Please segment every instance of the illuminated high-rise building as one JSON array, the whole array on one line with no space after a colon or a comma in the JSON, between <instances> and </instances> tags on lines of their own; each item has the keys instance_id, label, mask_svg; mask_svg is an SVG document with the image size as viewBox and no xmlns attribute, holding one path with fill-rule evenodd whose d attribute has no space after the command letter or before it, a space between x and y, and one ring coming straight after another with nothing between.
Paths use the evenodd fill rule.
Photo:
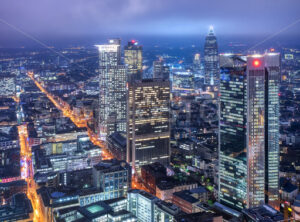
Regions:
<instances>
[{"instance_id":1,"label":"illuminated high-rise building","mask_svg":"<svg viewBox=\"0 0 300 222\"><path fill-rule=\"evenodd\" d=\"M104 45L97 45L99 52L99 68L100 82L99 111L99 117L100 139L106 140L106 137L117 131L122 132L126 132L126 91L127 73L127 69L125 65L121 65L120 39L110 39L108 44Z\"/></svg>"},{"instance_id":2,"label":"illuminated high-rise building","mask_svg":"<svg viewBox=\"0 0 300 222\"><path fill-rule=\"evenodd\" d=\"M196 71L199 71L201 68L201 57L200 53L196 53L194 56L193 62L193 66Z\"/></svg>"},{"instance_id":3,"label":"illuminated high-rise building","mask_svg":"<svg viewBox=\"0 0 300 222\"><path fill-rule=\"evenodd\" d=\"M170 102L170 81L156 80L147 80L130 82L128 88L127 138L127 162L131 163L133 171L133 173L139 173L141 166L157 162L165 164L169 163L170 153L170 128L169 124Z\"/></svg>"},{"instance_id":4,"label":"illuminated high-rise building","mask_svg":"<svg viewBox=\"0 0 300 222\"><path fill-rule=\"evenodd\" d=\"M206 35L204 50L204 58L205 78L205 83L211 85L218 85L219 83L219 75L220 77L219 68L219 63L218 48L216 36L214 34L213 27L210 27L210 30L207 36Z\"/></svg>"},{"instance_id":5,"label":"illuminated high-rise building","mask_svg":"<svg viewBox=\"0 0 300 222\"><path fill-rule=\"evenodd\" d=\"M106 66L116 66L121 64L121 48L120 50L121 40L119 39L109 39L108 42L108 44L100 45L96 45L97 48L98 46L99 54L99 64L100 68L104 68Z\"/></svg>"},{"instance_id":6,"label":"illuminated high-rise building","mask_svg":"<svg viewBox=\"0 0 300 222\"><path fill-rule=\"evenodd\" d=\"M164 60L161 58L158 60L153 62L153 78L156 79L160 79L169 80L170 70L169 71L169 66L165 64Z\"/></svg>"},{"instance_id":7,"label":"illuminated high-rise building","mask_svg":"<svg viewBox=\"0 0 300 222\"><path fill-rule=\"evenodd\" d=\"M128 42L128 45L124 47L124 62L128 69L128 78L131 79L142 79L142 71L143 73L142 66L143 66L142 61L142 46L138 45L138 42L134 40Z\"/></svg>"},{"instance_id":8,"label":"illuminated high-rise building","mask_svg":"<svg viewBox=\"0 0 300 222\"><path fill-rule=\"evenodd\" d=\"M220 55L220 62L221 71L220 80L220 106L219 159L220 168L219 177L219 196L220 202L240 210L245 207L254 207L263 203L267 203L278 208L279 172L279 99L278 94L279 90L280 70L280 55L275 53L268 53L263 55L253 55L246 58L234 55Z\"/></svg>"},{"instance_id":9,"label":"illuminated high-rise building","mask_svg":"<svg viewBox=\"0 0 300 222\"><path fill-rule=\"evenodd\" d=\"M256 206L264 202L276 207L279 198L278 194L279 188L279 100L280 62L280 55L277 53L268 53L264 55L258 55L248 56L247 61L247 105L248 109L247 128L247 144L248 174L247 203L249 207Z\"/></svg>"},{"instance_id":10,"label":"illuminated high-rise building","mask_svg":"<svg viewBox=\"0 0 300 222\"><path fill-rule=\"evenodd\" d=\"M219 131L219 198L222 204L226 204L237 209L243 209L246 205L245 198L246 200L247 186L247 163L246 140L246 118L247 114L246 87L246 57L242 57L229 54L231 55L220 55L220 108Z\"/></svg>"}]
</instances>

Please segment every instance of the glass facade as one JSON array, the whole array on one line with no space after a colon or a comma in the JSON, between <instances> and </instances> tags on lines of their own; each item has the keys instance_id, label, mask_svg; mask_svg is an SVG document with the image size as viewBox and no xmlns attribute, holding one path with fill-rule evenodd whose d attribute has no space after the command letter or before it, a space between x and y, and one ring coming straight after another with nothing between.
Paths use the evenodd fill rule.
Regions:
<instances>
[{"instance_id":1,"label":"glass facade","mask_svg":"<svg viewBox=\"0 0 300 222\"><path fill-rule=\"evenodd\" d=\"M279 100L278 96L280 72L280 54L270 53L262 55L250 55L243 63L240 57L232 55L220 55L220 62L221 71L220 80L220 106L219 139L219 198L221 203L228 205L239 210L245 207L254 207L266 203L271 204L274 208L278 207L279 173Z\"/></svg>"},{"instance_id":2,"label":"glass facade","mask_svg":"<svg viewBox=\"0 0 300 222\"><path fill-rule=\"evenodd\" d=\"M247 90L248 98L248 116L247 120L248 154L247 152L248 160L248 185L247 196L248 206L251 207L257 206L264 203L264 196L265 182L264 178L265 174L265 75L264 58L259 56L259 60L261 64L260 66L256 67L252 64L258 58L254 57L248 57L248 69L247 76L248 92Z\"/></svg>"},{"instance_id":3,"label":"glass facade","mask_svg":"<svg viewBox=\"0 0 300 222\"><path fill-rule=\"evenodd\" d=\"M127 43L129 44L124 48L124 62L127 66L129 79L141 79L142 77L142 46L139 46L137 42L133 40Z\"/></svg>"},{"instance_id":4,"label":"glass facade","mask_svg":"<svg viewBox=\"0 0 300 222\"><path fill-rule=\"evenodd\" d=\"M121 65L120 60L120 39L111 39L107 45L98 45L99 53L99 59L100 87L99 104L100 108L99 117L100 137L102 140L106 140L106 136L108 136L117 131L122 132L126 132L126 92L127 72L127 68L125 65Z\"/></svg>"},{"instance_id":5,"label":"glass facade","mask_svg":"<svg viewBox=\"0 0 300 222\"><path fill-rule=\"evenodd\" d=\"M204 58L205 78L205 82L206 84L217 85L219 82L219 74L220 76L219 69L219 61L218 48L216 36L215 36L212 28L211 28L208 35L206 36L204 50Z\"/></svg>"},{"instance_id":6,"label":"glass facade","mask_svg":"<svg viewBox=\"0 0 300 222\"><path fill-rule=\"evenodd\" d=\"M93 185L99 190L103 191L103 196L100 197L104 200L112 199L120 197L124 197L127 193L127 192L131 187L131 167L124 161L118 161L114 159L113 160L99 163L93 167Z\"/></svg>"},{"instance_id":7,"label":"glass facade","mask_svg":"<svg viewBox=\"0 0 300 222\"><path fill-rule=\"evenodd\" d=\"M246 144L246 73L246 61L240 57L235 55L220 55L220 109L219 132L219 194L220 202L236 209L243 209L245 206L246 191L247 185L246 181L247 173Z\"/></svg>"},{"instance_id":8,"label":"glass facade","mask_svg":"<svg viewBox=\"0 0 300 222\"><path fill-rule=\"evenodd\" d=\"M268 81L267 90L267 102L268 106L266 115L267 136L266 140L267 142L267 147L266 154L267 152L266 161L267 169L265 178L266 182L266 202L272 206L278 209L279 189L279 98L278 94L279 92L280 70L280 54L270 53L265 56L266 62L266 68Z\"/></svg>"},{"instance_id":9,"label":"glass facade","mask_svg":"<svg viewBox=\"0 0 300 222\"><path fill-rule=\"evenodd\" d=\"M263 203L267 203L278 209L279 173L279 99L278 95L279 91L280 67L280 55L276 53L268 53L264 55L260 55L248 56L247 62L248 70L247 74L248 88L248 125L247 129L248 141L248 184L247 201L248 207L254 207Z\"/></svg>"},{"instance_id":10,"label":"glass facade","mask_svg":"<svg viewBox=\"0 0 300 222\"><path fill-rule=\"evenodd\" d=\"M149 222L154 222L154 205L158 200L159 199L146 192L141 190L132 190L128 192L127 199L127 210L129 211L138 218L138 221Z\"/></svg>"}]
</instances>

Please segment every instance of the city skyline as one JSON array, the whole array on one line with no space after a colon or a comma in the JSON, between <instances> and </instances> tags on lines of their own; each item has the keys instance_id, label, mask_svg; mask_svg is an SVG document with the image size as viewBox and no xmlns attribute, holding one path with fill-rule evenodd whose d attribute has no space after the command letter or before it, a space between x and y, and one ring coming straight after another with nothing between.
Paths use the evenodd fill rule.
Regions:
<instances>
[{"instance_id":1,"label":"city skyline","mask_svg":"<svg viewBox=\"0 0 300 222\"><path fill-rule=\"evenodd\" d=\"M172 0L30 0L26 1L4 0L0 5L0 221L65 222L93 221L110 222L197 222L201 221L272 222L300 220L300 33L299 0L249 0L245 1L231 0L226 1Z\"/></svg>"},{"instance_id":2,"label":"city skyline","mask_svg":"<svg viewBox=\"0 0 300 222\"><path fill-rule=\"evenodd\" d=\"M45 1L41 3L34 0L26 1L26 3L6 1L1 2L0 13L0 30L3 34L0 38L0 46L5 47L5 43L19 44L17 42L32 43L29 37L35 38L52 45L58 42L84 42L85 38L96 44L97 39L103 39L114 37L131 38L135 36L142 37L152 36L156 38L167 36L172 37L179 36L183 37L199 35L205 35L212 24L215 28L219 36L249 36L253 37L258 36L262 39L279 32L281 36L299 36L299 25L300 19L297 13L300 3L296 0L281 1L271 2L267 0L260 1L258 0L243 2L236 0L231 0L227 3L216 0L203 2L192 0L187 4L181 0L173 4L169 1L131 0L95 1L83 2L79 0L73 1ZM56 6L60 6L58 11Z\"/></svg>"}]
</instances>

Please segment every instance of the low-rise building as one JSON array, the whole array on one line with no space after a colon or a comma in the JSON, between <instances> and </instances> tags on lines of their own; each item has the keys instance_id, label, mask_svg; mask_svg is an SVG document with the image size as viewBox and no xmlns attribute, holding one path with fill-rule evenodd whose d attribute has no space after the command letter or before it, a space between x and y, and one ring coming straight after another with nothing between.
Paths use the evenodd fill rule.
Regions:
<instances>
[{"instance_id":1,"label":"low-rise building","mask_svg":"<svg viewBox=\"0 0 300 222\"><path fill-rule=\"evenodd\" d=\"M184 190L188 190L199 187L198 186L198 183L191 179L192 178L180 179L176 179L173 177L168 177L164 179L159 181L156 186L156 196L162 200L169 202L172 202L173 193L176 192L178 192Z\"/></svg>"},{"instance_id":2,"label":"low-rise building","mask_svg":"<svg viewBox=\"0 0 300 222\"><path fill-rule=\"evenodd\" d=\"M125 196L127 192L131 187L131 168L129 164L124 161L120 161L116 159L110 160L105 160L99 163L93 167L93 186L104 191L105 193L105 199L111 199L120 197Z\"/></svg>"},{"instance_id":3,"label":"low-rise building","mask_svg":"<svg viewBox=\"0 0 300 222\"><path fill-rule=\"evenodd\" d=\"M268 221L272 222L283 221L284 219L283 214L268 205L262 205L260 206L242 210L242 212L244 217L246 221L257 222L263 222Z\"/></svg>"},{"instance_id":4,"label":"low-rise building","mask_svg":"<svg viewBox=\"0 0 300 222\"><path fill-rule=\"evenodd\" d=\"M55 212L54 221L57 222L67 222L71 221L82 222L88 221L109 222L136 222L137 218L133 214L126 210L126 204L124 205L123 203L125 199L116 198L118 199L113 199L108 202L106 201L98 201L94 203L85 206L77 207L71 207L63 209L60 209Z\"/></svg>"},{"instance_id":5,"label":"low-rise building","mask_svg":"<svg viewBox=\"0 0 300 222\"><path fill-rule=\"evenodd\" d=\"M150 192L151 194L156 195L156 184L162 179L166 177L167 177L167 172L166 167L165 167L160 163L157 162L149 165L145 165L141 167L141 176L144 183L146 187Z\"/></svg>"},{"instance_id":6,"label":"low-rise building","mask_svg":"<svg viewBox=\"0 0 300 222\"><path fill-rule=\"evenodd\" d=\"M172 222L174 221L175 216L181 214L181 211L179 207L171 203L170 203L163 201L159 201L155 203L154 210L154 218L155 222L165 221Z\"/></svg>"},{"instance_id":7,"label":"low-rise building","mask_svg":"<svg viewBox=\"0 0 300 222\"><path fill-rule=\"evenodd\" d=\"M180 214L180 209L176 206L170 203L165 202L160 200L156 197L147 192L140 190L135 189L128 192L127 201L127 210L134 214L138 219L138 221L149 222L157 222L166 221L173 222L175 216Z\"/></svg>"},{"instance_id":8,"label":"low-rise building","mask_svg":"<svg viewBox=\"0 0 300 222\"><path fill-rule=\"evenodd\" d=\"M293 217L296 221L300 221L300 194L298 194L295 199L293 204L292 205L292 213Z\"/></svg>"},{"instance_id":9,"label":"low-rise building","mask_svg":"<svg viewBox=\"0 0 300 222\"><path fill-rule=\"evenodd\" d=\"M202 211L200 207L197 206L200 205L198 204L207 202L208 198L208 194L207 190L203 187L199 187L194 189L189 190L185 190L178 192L173 193L173 196L172 203L180 207L180 209L186 213L193 213L200 212Z\"/></svg>"},{"instance_id":10,"label":"low-rise building","mask_svg":"<svg viewBox=\"0 0 300 222\"><path fill-rule=\"evenodd\" d=\"M206 222L224 222L223 217L222 215L210 212L200 212L191 214L183 215L176 216L174 221L177 222L197 222L201 221Z\"/></svg>"},{"instance_id":11,"label":"low-rise building","mask_svg":"<svg viewBox=\"0 0 300 222\"><path fill-rule=\"evenodd\" d=\"M19 221L28 222L33 221L33 209L31 203L31 202L24 193L17 193L12 197L11 201L7 204L0 206L0 221Z\"/></svg>"}]
</instances>

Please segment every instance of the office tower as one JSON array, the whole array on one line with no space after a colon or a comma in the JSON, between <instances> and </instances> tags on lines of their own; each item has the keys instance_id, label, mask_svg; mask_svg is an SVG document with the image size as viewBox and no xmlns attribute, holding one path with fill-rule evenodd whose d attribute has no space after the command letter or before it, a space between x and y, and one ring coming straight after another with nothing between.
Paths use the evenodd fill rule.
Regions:
<instances>
[{"instance_id":1,"label":"office tower","mask_svg":"<svg viewBox=\"0 0 300 222\"><path fill-rule=\"evenodd\" d=\"M278 208L279 172L279 98L278 97L280 73L280 55L275 53L268 53L263 55L254 55L248 56L246 60L241 57L233 55L221 55L220 60L221 69L220 88L220 106L219 159L220 168L219 177L219 196L220 202L240 210L245 207L254 207L266 203Z\"/></svg>"},{"instance_id":2,"label":"office tower","mask_svg":"<svg viewBox=\"0 0 300 222\"><path fill-rule=\"evenodd\" d=\"M103 68L108 65L111 66L115 66L120 65L121 57L121 48L120 50L121 40L119 39L109 39L108 42L108 44L102 45L96 45L99 51L99 64L100 68Z\"/></svg>"},{"instance_id":3,"label":"office tower","mask_svg":"<svg viewBox=\"0 0 300 222\"><path fill-rule=\"evenodd\" d=\"M111 39L108 44L104 45L97 45L99 52L99 63L100 85L99 107L100 111L99 113L99 117L100 139L106 140L106 137L117 131L122 132L126 132L126 91L127 73L127 69L125 65L121 65L120 46L120 39Z\"/></svg>"},{"instance_id":4,"label":"office tower","mask_svg":"<svg viewBox=\"0 0 300 222\"><path fill-rule=\"evenodd\" d=\"M247 103L248 110L247 127L247 141L248 147L247 151L248 163L248 188L247 193L248 207L253 207L265 202L277 208L279 198L278 194L279 188L279 99L278 95L279 91L280 71L280 55L277 53L268 53L264 55L258 55L248 56L247 61Z\"/></svg>"},{"instance_id":5,"label":"office tower","mask_svg":"<svg viewBox=\"0 0 300 222\"><path fill-rule=\"evenodd\" d=\"M131 168L128 163L114 159L110 160L105 160L99 163L93 167L93 185L98 189L104 191L104 200L126 196L127 192L131 187Z\"/></svg>"},{"instance_id":6,"label":"office tower","mask_svg":"<svg viewBox=\"0 0 300 222\"><path fill-rule=\"evenodd\" d=\"M200 53L196 53L194 56L193 62L193 66L196 71L199 71L201 68L201 57Z\"/></svg>"},{"instance_id":7,"label":"office tower","mask_svg":"<svg viewBox=\"0 0 300 222\"><path fill-rule=\"evenodd\" d=\"M216 36L214 34L213 27L210 27L210 30L207 36L206 35L204 50L204 58L205 78L205 83L207 84L214 85L218 85L219 83L219 63L218 48Z\"/></svg>"},{"instance_id":8,"label":"office tower","mask_svg":"<svg viewBox=\"0 0 300 222\"><path fill-rule=\"evenodd\" d=\"M133 171L133 173L140 173L140 167L155 162L159 162L165 164L169 163L170 149L169 145L170 137L169 115L170 105L170 85L169 81L164 81L160 80L150 80L136 81L129 83L128 90L127 136L127 162L131 163Z\"/></svg>"},{"instance_id":9,"label":"office tower","mask_svg":"<svg viewBox=\"0 0 300 222\"><path fill-rule=\"evenodd\" d=\"M153 62L153 78L156 79L162 79L169 80L169 72L170 74L169 66L165 64L163 59L161 58L158 60Z\"/></svg>"},{"instance_id":10,"label":"office tower","mask_svg":"<svg viewBox=\"0 0 300 222\"><path fill-rule=\"evenodd\" d=\"M246 118L247 114L246 87L246 65L247 67L246 58L231 54L220 55L220 108L219 131L219 198L221 203L228 205L236 209L243 209L246 205L245 198L246 200L247 182L247 163L246 140Z\"/></svg>"},{"instance_id":11,"label":"office tower","mask_svg":"<svg viewBox=\"0 0 300 222\"><path fill-rule=\"evenodd\" d=\"M131 79L142 79L142 46L139 46L137 41L133 40L129 42L128 41L128 45L124 47L124 62L128 69L128 78Z\"/></svg>"}]
</instances>

